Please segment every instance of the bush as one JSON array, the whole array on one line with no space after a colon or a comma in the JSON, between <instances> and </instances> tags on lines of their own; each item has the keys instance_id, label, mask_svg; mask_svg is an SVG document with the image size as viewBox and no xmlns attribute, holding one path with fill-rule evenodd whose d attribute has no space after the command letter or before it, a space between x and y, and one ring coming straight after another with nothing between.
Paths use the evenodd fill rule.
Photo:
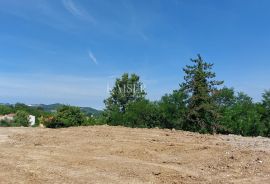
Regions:
<instances>
[{"instance_id":1,"label":"bush","mask_svg":"<svg viewBox=\"0 0 270 184\"><path fill-rule=\"evenodd\" d=\"M106 119L102 114L96 117L95 118L95 125L103 125L108 123L106 123Z\"/></svg>"},{"instance_id":2,"label":"bush","mask_svg":"<svg viewBox=\"0 0 270 184\"><path fill-rule=\"evenodd\" d=\"M54 122L48 122L45 126L48 128L59 128L68 127L62 122L52 121Z\"/></svg>"},{"instance_id":3,"label":"bush","mask_svg":"<svg viewBox=\"0 0 270 184\"><path fill-rule=\"evenodd\" d=\"M143 100L135 102L128 104L126 112L123 117L125 126L134 127L148 128L161 127L162 122L162 118L160 114L158 106L156 103L152 103L147 100Z\"/></svg>"},{"instance_id":4,"label":"bush","mask_svg":"<svg viewBox=\"0 0 270 184\"><path fill-rule=\"evenodd\" d=\"M14 112L14 110L11 106L5 105L0 105L0 115L2 115L9 114Z\"/></svg>"},{"instance_id":5,"label":"bush","mask_svg":"<svg viewBox=\"0 0 270 184\"><path fill-rule=\"evenodd\" d=\"M162 127L171 129L173 128L178 129L182 129L183 125L185 122L185 115L187 110L186 105L187 94L181 89L179 90L174 90L172 94L167 94L163 96L159 102L159 107L161 115L162 113L163 118Z\"/></svg>"},{"instance_id":6,"label":"bush","mask_svg":"<svg viewBox=\"0 0 270 184\"><path fill-rule=\"evenodd\" d=\"M82 126L89 126L96 125L96 121L93 117L89 116L91 117L86 117L86 119L83 123Z\"/></svg>"},{"instance_id":7,"label":"bush","mask_svg":"<svg viewBox=\"0 0 270 184\"><path fill-rule=\"evenodd\" d=\"M86 117L85 116L81 111L79 107L76 107L65 105L57 109L57 111L54 117L49 121L45 123L45 126L49 128L57 128L75 126L79 126L84 125L86 121Z\"/></svg>"},{"instance_id":8,"label":"bush","mask_svg":"<svg viewBox=\"0 0 270 184\"><path fill-rule=\"evenodd\" d=\"M30 126L29 115L27 112L20 110L19 109L16 113L16 114L14 118L14 126L22 126L26 127Z\"/></svg>"},{"instance_id":9,"label":"bush","mask_svg":"<svg viewBox=\"0 0 270 184\"><path fill-rule=\"evenodd\" d=\"M11 125L11 123L7 121L3 120L1 120L0 123L0 127L10 127Z\"/></svg>"},{"instance_id":10,"label":"bush","mask_svg":"<svg viewBox=\"0 0 270 184\"><path fill-rule=\"evenodd\" d=\"M253 103L251 98L245 94L244 93L240 93L234 98L236 99L234 104L229 106L225 107L222 112L222 116L220 120L220 123L223 129L219 132L221 133L225 133L238 134L245 136L256 136L263 135L264 127L263 123L260 121L261 117L261 116L258 112L258 107Z\"/></svg>"},{"instance_id":11,"label":"bush","mask_svg":"<svg viewBox=\"0 0 270 184\"><path fill-rule=\"evenodd\" d=\"M125 123L124 122L123 112L120 112L119 108L115 105L114 105L109 108L111 109L106 109L103 114L103 118L108 125L114 125L112 126L119 125L123 125L123 127Z\"/></svg>"}]
</instances>

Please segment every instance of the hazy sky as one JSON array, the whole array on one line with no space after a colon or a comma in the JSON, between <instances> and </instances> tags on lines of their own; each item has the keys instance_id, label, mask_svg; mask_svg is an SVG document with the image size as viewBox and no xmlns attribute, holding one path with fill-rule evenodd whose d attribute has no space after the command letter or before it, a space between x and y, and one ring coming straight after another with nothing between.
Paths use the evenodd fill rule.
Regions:
<instances>
[{"instance_id":1,"label":"hazy sky","mask_svg":"<svg viewBox=\"0 0 270 184\"><path fill-rule=\"evenodd\" d=\"M215 63L214 69L217 74L217 79L224 80L226 86L233 87L238 91L244 91L256 100L260 100L261 94L265 89L270 89L270 56L270 1L264 0L137 0L0 0L0 102L23 102L28 104L39 103L53 103L57 102L75 105L103 108L103 99L108 96L107 88L113 84L114 78L119 76L124 72L134 72L140 75L148 93L148 98L155 100L160 98L165 93L169 93L183 81L183 75L182 68L189 63L199 52L206 61Z\"/></svg>"}]
</instances>

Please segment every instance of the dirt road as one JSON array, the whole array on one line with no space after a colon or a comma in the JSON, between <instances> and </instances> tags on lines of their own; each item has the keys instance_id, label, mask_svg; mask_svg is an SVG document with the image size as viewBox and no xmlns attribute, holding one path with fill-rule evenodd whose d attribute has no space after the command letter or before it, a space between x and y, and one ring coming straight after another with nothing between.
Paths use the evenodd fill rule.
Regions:
<instances>
[{"instance_id":1,"label":"dirt road","mask_svg":"<svg viewBox=\"0 0 270 184\"><path fill-rule=\"evenodd\" d=\"M76 184L81 183L131 183L135 184L140 183L234 183L270 183L270 139L264 138L244 138L239 136L203 135L181 131L177 131L153 129L135 129L119 127L99 126L92 127L81 127L62 129L22 128L0 128L0 183L72 183Z\"/></svg>"}]
</instances>

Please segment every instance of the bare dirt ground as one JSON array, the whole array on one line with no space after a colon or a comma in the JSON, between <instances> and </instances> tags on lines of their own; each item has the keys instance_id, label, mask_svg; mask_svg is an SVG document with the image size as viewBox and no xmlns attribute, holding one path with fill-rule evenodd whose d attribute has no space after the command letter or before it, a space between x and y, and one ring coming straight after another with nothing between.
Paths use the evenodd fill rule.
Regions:
<instances>
[{"instance_id":1,"label":"bare dirt ground","mask_svg":"<svg viewBox=\"0 0 270 184\"><path fill-rule=\"evenodd\" d=\"M141 183L234 183L270 183L270 139L264 138L244 138L239 136L209 135L202 135L194 133L179 131L152 129L135 129L119 127L99 126L92 127L81 127L62 129L22 128L0 128L0 183L72 183L76 184L81 183L130 183L134 184Z\"/></svg>"}]
</instances>

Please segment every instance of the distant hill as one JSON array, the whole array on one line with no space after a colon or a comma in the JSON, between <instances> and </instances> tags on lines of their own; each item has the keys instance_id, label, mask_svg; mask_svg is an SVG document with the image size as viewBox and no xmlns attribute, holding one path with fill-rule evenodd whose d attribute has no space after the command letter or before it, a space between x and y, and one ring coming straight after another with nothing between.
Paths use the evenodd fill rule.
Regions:
<instances>
[{"instance_id":1,"label":"distant hill","mask_svg":"<svg viewBox=\"0 0 270 184\"><path fill-rule=\"evenodd\" d=\"M41 104L29 105L35 107L39 107L43 109L44 111L49 112L56 112L57 108L58 108L64 104L57 103L56 104L52 104L44 105L46 104ZM103 112L102 111L89 107L80 107L81 111L88 115L92 115L91 114L95 115L99 115Z\"/></svg>"}]
</instances>

